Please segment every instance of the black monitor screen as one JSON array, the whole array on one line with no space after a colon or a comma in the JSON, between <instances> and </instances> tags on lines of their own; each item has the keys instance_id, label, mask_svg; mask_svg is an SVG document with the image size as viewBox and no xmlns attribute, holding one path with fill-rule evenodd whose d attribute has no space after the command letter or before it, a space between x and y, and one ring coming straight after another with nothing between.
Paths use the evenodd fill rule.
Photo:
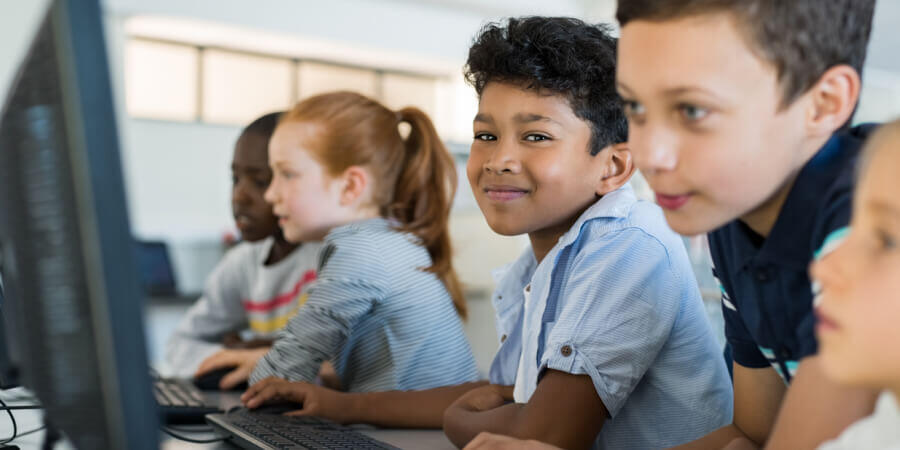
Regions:
<instances>
[{"instance_id":1,"label":"black monitor screen","mask_svg":"<svg viewBox=\"0 0 900 450\"><path fill-rule=\"evenodd\" d=\"M141 296L127 214L99 0L55 0L51 6L20 69L0 117L0 237L0 251L6 300L2 308L10 326L8 342L20 360L21 383L35 392L44 407L50 423L64 433L79 448L157 448L157 413L151 394L141 314Z\"/></svg>"}]
</instances>

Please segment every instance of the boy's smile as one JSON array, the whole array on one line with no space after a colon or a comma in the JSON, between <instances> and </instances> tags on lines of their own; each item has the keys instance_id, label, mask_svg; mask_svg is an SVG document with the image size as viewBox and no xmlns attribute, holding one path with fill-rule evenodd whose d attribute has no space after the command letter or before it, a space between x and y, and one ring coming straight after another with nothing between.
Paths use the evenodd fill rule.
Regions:
<instances>
[{"instance_id":1,"label":"boy's smile","mask_svg":"<svg viewBox=\"0 0 900 450\"><path fill-rule=\"evenodd\" d=\"M597 198L608 152L604 151L596 156L590 155L591 129L587 122L577 117L563 96L537 93L514 84L491 82L484 88L474 126L474 138L467 166L467 174L477 201L488 223L494 231L504 235L529 234L537 256L546 242L551 246Z\"/></svg>"}]
</instances>

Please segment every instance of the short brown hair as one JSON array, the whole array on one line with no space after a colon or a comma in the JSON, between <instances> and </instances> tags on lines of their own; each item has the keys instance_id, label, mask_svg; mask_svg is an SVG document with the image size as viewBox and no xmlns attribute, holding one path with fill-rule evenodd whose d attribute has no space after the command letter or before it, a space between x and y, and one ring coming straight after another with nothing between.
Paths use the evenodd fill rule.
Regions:
<instances>
[{"instance_id":1,"label":"short brown hair","mask_svg":"<svg viewBox=\"0 0 900 450\"><path fill-rule=\"evenodd\" d=\"M621 26L635 20L664 21L686 17L725 12L735 16L751 48L776 67L778 80L782 87L782 105L787 106L812 87L827 70L838 65L850 65L861 75L871 29L875 0L618 0L617 18Z\"/></svg>"}]
</instances>

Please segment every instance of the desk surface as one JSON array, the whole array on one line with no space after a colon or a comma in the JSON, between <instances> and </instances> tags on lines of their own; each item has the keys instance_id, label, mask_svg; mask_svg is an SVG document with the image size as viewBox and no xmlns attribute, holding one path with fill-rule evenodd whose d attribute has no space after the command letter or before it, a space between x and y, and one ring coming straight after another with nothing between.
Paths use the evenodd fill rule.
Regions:
<instances>
[{"instance_id":1,"label":"desk surface","mask_svg":"<svg viewBox=\"0 0 900 450\"><path fill-rule=\"evenodd\" d=\"M378 429L367 427L359 431L369 436L402 449L421 449L450 450L456 448L446 437L441 430ZM208 449L227 449L231 450L239 448L230 443L222 442L210 444L197 444L181 441L161 433L161 448L167 450ZM41 427L42 422L42 412L38 410L18 410L13 412L16 419L19 434ZM43 431L15 439L11 444L17 445L24 450L40 449L44 436ZM19 388L0 392L0 398L12 404L26 404L30 401L22 399L31 396L27 392ZM12 435L12 425L5 411L0 411L0 440ZM184 434L196 439L202 439L212 437L212 433L202 426L198 426L198 432L186 432L190 427L179 427L179 433ZM72 449L71 445L63 443L55 447L59 449Z\"/></svg>"}]
</instances>

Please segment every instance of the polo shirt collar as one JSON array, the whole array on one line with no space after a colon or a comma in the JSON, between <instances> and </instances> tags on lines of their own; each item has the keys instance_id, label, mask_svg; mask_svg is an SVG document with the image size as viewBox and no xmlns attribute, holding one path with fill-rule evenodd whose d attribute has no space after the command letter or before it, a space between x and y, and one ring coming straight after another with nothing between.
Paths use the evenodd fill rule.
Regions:
<instances>
[{"instance_id":1,"label":"polo shirt collar","mask_svg":"<svg viewBox=\"0 0 900 450\"><path fill-rule=\"evenodd\" d=\"M855 133L839 133L832 136L818 152L804 165L794 182L769 235L763 241L761 246L754 245L754 241L761 238L745 224L736 220L725 226L732 227L736 237L740 236L739 242L734 242L736 255L741 255L741 268L746 268L752 261L773 264L798 270L806 270L814 252L809 234L815 227L818 214L817 208L821 201L821 197L833 184L841 166L851 160L847 152L855 154L861 140Z\"/></svg>"}]
</instances>

